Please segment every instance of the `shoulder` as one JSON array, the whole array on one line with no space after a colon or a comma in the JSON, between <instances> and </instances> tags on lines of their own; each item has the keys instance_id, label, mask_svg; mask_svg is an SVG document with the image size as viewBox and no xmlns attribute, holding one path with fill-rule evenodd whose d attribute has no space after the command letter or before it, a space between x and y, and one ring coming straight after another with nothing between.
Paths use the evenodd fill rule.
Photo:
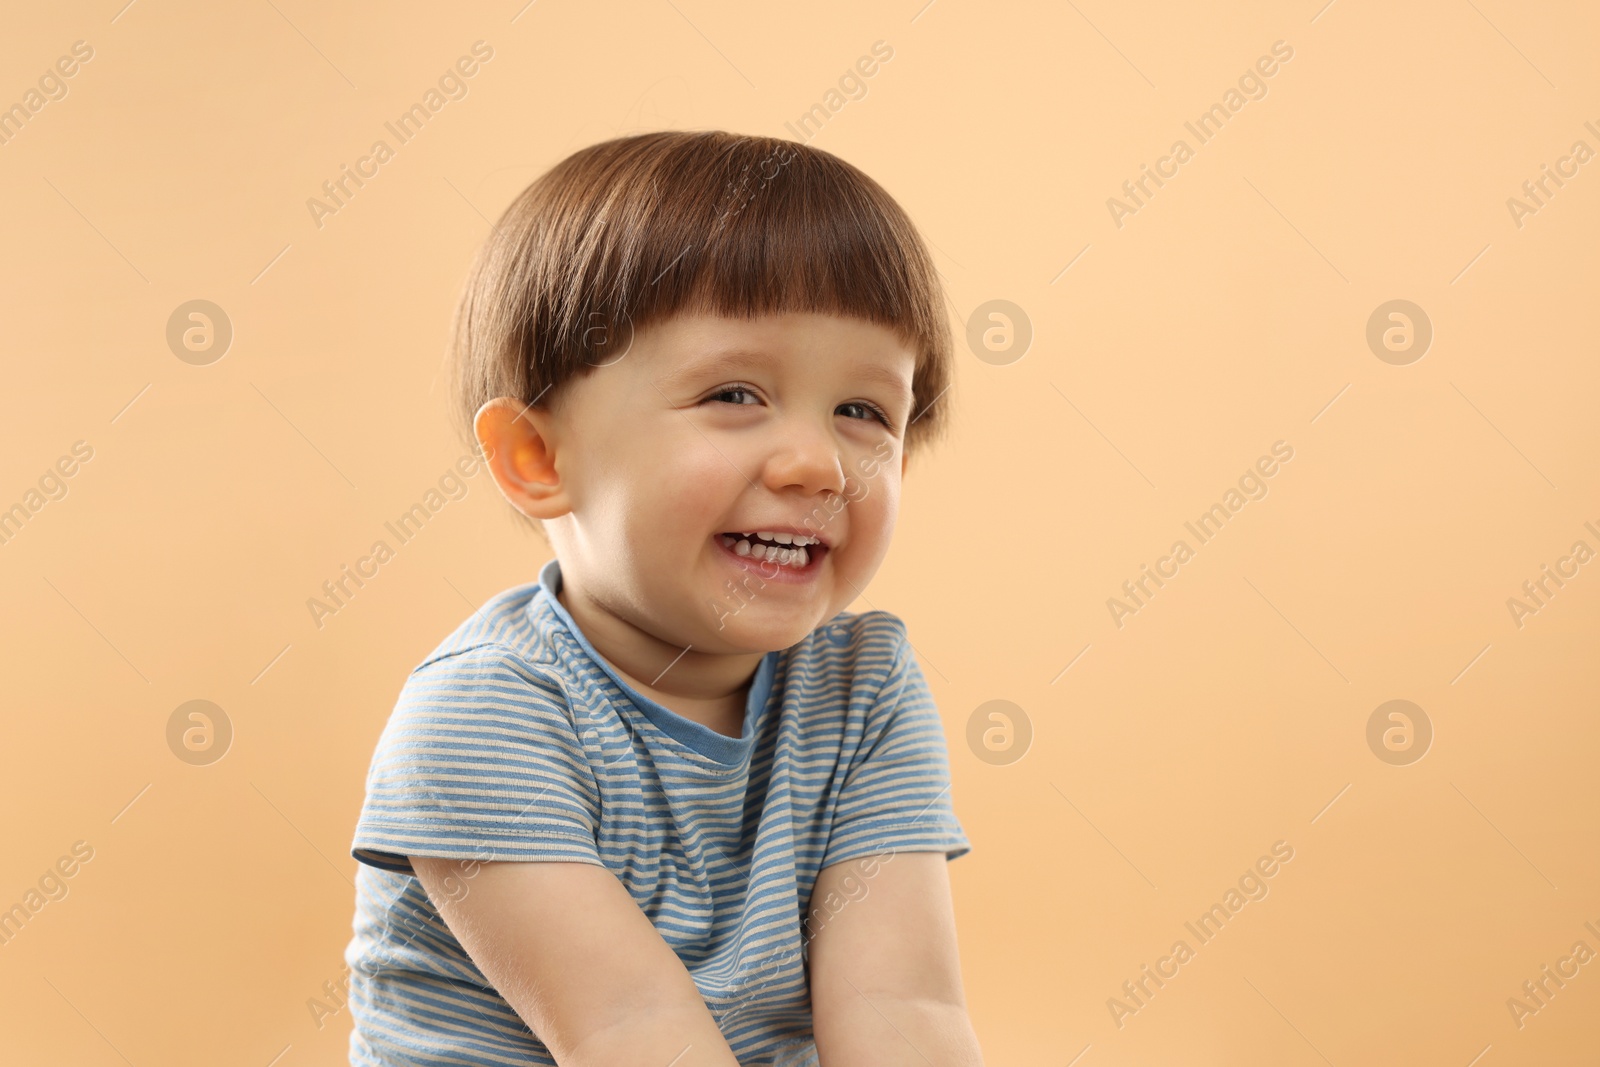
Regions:
<instances>
[{"instance_id":1,"label":"shoulder","mask_svg":"<svg viewBox=\"0 0 1600 1067\"><path fill-rule=\"evenodd\" d=\"M575 709L564 679L549 666L510 645L483 640L430 657L408 675L378 738L369 774L369 795L380 784L389 789L420 788L461 808L468 800L454 796L462 789L478 794L511 792L526 782L554 777L567 784L570 794L593 795L593 762L580 709Z\"/></svg>"},{"instance_id":2,"label":"shoulder","mask_svg":"<svg viewBox=\"0 0 1600 1067\"><path fill-rule=\"evenodd\" d=\"M908 674L918 672L906 624L897 616L881 609L858 613L842 613L816 629L791 650L787 674L791 684L797 680L812 683L822 692L847 690L846 705L857 711L868 711L879 702L881 696L898 688Z\"/></svg>"},{"instance_id":3,"label":"shoulder","mask_svg":"<svg viewBox=\"0 0 1600 1067\"><path fill-rule=\"evenodd\" d=\"M819 652L825 645L837 657L855 661L868 660L887 651L898 652L908 641L906 624L896 615L881 609L860 613L842 612L815 630L800 643L800 647Z\"/></svg>"},{"instance_id":4,"label":"shoulder","mask_svg":"<svg viewBox=\"0 0 1600 1067\"><path fill-rule=\"evenodd\" d=\"M591 665L585 656L575 655L572 642L547 602L548 598L538 581L504 589L477 608L414 667L406 682L406 689L447 684L481 687L499 685L562 696L572 689L571 680Z\"/></svg>"},{"instance_id":5,"label":"shoulder","mask_svg":"<svg viewBox=\"0 0 1600 1067\"><path fill-rule=\"evenodd\" d=\"M512 728L538 722L547 728L573 725L570 697L575 659L559 653L545 613L529 610L538 589L537 584L511 588L490 599L437 646L407 675L396 702L390 723L453 722L470 718L482 729ZM466 729L463 722L452 729Z\"/></svg>"},{"instance_id":6,"label":"shoulder","mask_svg":"<svg viewBox=\"0 0 1600 1067\"><path fill-rule=\"evenodd\" d=\"M551 619L548 612L539 610L542 593L540 583L534 582L505 589L474 610L419 663L414 672L420 672L442 662L476 662L496 657L529 665L558 663L550 642Z\"/></svg>"}]
</instances>

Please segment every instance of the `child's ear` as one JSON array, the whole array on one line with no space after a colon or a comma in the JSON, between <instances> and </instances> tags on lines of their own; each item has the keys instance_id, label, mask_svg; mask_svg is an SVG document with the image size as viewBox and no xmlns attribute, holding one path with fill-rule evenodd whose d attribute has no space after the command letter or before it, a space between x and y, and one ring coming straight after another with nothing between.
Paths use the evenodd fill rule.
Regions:
<instances>
[{"instance_id":1,"label":"child's ear","mask_svg":"<svg viewBox=\"0 0 1600 1067\"><path fill-rule=\"evenodd\" d=\"M480 408L474 419L474 433L485 456L490 473L503 496L521 512L536 519L551 519L570 512L570 504L557 468L552 416L549 411L535 408L515 398L501 397L489 401Z\"/></svg>"}]
</instances>

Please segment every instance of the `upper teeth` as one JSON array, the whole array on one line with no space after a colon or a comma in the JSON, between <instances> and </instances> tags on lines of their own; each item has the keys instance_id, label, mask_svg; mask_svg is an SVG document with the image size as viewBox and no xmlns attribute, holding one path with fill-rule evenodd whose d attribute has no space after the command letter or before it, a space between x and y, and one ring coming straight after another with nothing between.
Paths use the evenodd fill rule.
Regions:
<instances>
[{"instance_id":1,"label":"upper teeth","mask_svg":"<svg viewBox=\"0 0 1600 1067\"><path fill-rule=\"evenodd\" d=\"M763 540L772 541L786 545L791 544L802 547L820 543L819 538L802 535L792 535L787 533L768 531L757 531L753 534L745 534L746 538L753 536Z\"/></svg>"},{"instance_id":2,"label":"upper teeth","mask_svg":"<svg viewBox=\"0 0 1600 1067\"><path fill-rule=\"evenodd\" d=\"M808 564L810 556L806 549L809 545L820 544L820 538L769 531L758 531L751 533L722 535L721 541L738 555L785 565L804 567ZM762 543L763 539L794 547L779 547ZM751 539L757 539L755 544L751 545Z\"/></svg>"}]
</instances>

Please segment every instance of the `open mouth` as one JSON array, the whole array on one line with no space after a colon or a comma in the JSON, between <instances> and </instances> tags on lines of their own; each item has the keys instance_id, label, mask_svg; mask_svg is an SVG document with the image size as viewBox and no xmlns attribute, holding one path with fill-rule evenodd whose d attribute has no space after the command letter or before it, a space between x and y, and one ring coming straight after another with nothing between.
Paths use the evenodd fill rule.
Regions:
<instances>
[{"instance_id":1,"label":"open mouth","mask_svg":"<svg viewBox=\"0 0 1600 1067\"><path fill-rule=\"evenodd\" d=\"M735 557L797 572L807 570L818 563L828 550L828 546L817 537L776 531L735 531L716 534L713 538Z\"/></svg>"}]
</instances>

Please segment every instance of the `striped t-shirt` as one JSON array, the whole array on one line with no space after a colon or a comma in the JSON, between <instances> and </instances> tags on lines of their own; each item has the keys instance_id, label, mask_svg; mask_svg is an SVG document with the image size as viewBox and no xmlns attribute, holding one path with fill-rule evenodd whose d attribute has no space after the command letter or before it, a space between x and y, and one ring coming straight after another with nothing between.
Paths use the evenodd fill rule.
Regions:
<instances>
[{"instance_id":1,"label":"striped t-shirt","mask_svg":"<svg viewBox=\"0 0 1600 1067\"><path fill-rule=\"evenodd\" d=\"M354 935L349 946L352 1065L431 1066L555 1064L553 1057L466 954L410 870L410 854L485 861L568 861L602 865L615 874L686 967L741 1064L816 1065L805 965L806 943L839 902L810 901L821 867L855 860L860 884L899 851L940 851L953 860L971 847L951 803L948 756L937 711L899 618L882 611L842 613L795 645L763 656L751 683L741 737L730 738L638 694L601 658L556 596L562 576L553 558L535 582L503 591L471 616L408 676L375 750L352 848L358 867ZM458 866L451 895L466 894L477 867Z\"/></svg>"}]
</instances>

